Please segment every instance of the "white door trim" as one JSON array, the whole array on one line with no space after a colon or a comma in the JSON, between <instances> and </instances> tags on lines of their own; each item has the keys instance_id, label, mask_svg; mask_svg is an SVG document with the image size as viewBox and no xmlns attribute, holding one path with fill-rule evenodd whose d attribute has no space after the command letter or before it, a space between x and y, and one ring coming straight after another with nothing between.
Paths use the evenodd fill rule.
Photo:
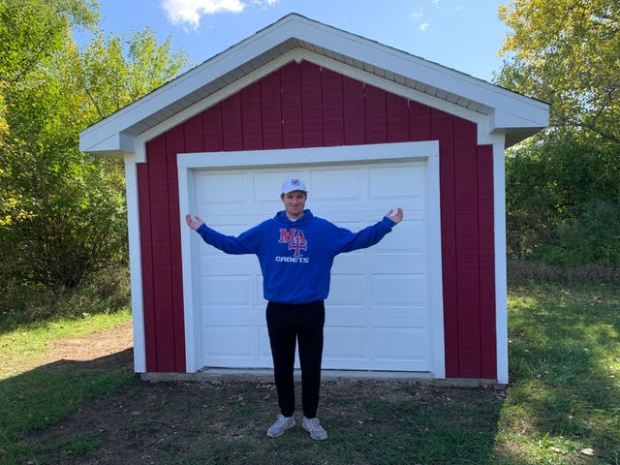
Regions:
<instances>
[{"instance_id":1,"label":"white door trim","mask_svg":"<svg viewBox=\"0 0 620 465\"><path fill-rule=\"evenodd\" d=\"M197 343L201 336L193 290L197 284L197 260L193 260L192 231L185 225L185 215L192 211L193 187L189 181L192 170L216 168L277 166L352 162L427 159L428 180L426 184L427 238L427 264L429 276L428 284L431 332L431 375L435 378L445 378L445 366L442 277L440 206L439 147L439 141L425 141L423 142L412 142L348 146L227 152L189 153L177 153L180 218L184 306L186 357L186 372L194 372L201 368L197 351Z\"/></svg>"}]
</instances>

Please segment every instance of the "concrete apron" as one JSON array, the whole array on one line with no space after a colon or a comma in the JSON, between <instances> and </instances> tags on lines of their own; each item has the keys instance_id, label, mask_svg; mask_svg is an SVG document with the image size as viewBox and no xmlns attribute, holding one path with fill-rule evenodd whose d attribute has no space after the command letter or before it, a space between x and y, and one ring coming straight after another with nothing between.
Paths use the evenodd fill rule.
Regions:
<instances>
[{"instance_id":1,"label":"concrete apron","mask_svg":"<svg viewBox=\"0 0 620 465\"><path fill-rule=\"evenodd\" d=\"M498 383L491 379L470 379L456 378L434 379L430 373L407 372L367 371L328 370L323 370L321 375L322 381L339 380L382 380L399 381L443 387L478 388L491 388L503 391L508 385ZM233 369L214 368L210 369L203 369L195 373L153 372L139 374L142 380L150 382L201 382L224 381L248 381L273 382L273 371L269 369ZM295 370L294 375L298 382L301 378L301 370Z\"/></svg>"}]
</instances>

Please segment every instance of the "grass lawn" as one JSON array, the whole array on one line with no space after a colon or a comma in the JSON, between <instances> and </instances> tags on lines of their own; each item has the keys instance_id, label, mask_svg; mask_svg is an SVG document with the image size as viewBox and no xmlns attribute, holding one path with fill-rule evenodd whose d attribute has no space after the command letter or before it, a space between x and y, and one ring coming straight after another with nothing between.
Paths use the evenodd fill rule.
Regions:
<instances>
[{"instance_id":1,"label":"grass lawn","mask_svg":"<svg viewBox=\"0 0 620 465\"><path fill-rule=\"evenodd\" d=\"M620 287L606 286L512 285L509 296L510 384L507 390L442 388L400 381L324 381L319 415L330 436L326 442L315 443L298 427L274 441L263 434L276 413L276 396L273 384L256 380L149 384L135 379L127 362L102 364L97 361L34 367L45 344L34 335L37 327L19 328L0 334L0 364L4 364L0 378L0 464L443 464L620 464ZM75 328L97 329L97 315L62 321L63 334L53 332L49 323L42 332L47 340L74 333ZM7 373L4 366L16 367L15 357L28 369ZM120 312L119 322L129 317Z\"/></svg>"}]
</instances>

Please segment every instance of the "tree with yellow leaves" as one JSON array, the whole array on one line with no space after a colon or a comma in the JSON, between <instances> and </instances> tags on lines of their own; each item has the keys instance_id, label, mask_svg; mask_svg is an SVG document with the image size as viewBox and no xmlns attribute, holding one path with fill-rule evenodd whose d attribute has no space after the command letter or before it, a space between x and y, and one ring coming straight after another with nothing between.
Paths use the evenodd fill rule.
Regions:
<instances>
[{"instance_id":1,"label":"tree with yellow leaves","mask_svg":"<svg viewBox=\"0 0 620 465\"><path fill-rule=\"evenodd\" d=\"M500 6L499 16L512 30L506 38L500 53L505 58L505 65L497 79L499 84L551 103L551 122L555 127L580 128L593 133L605 140L620 144L620 2L607 0L514 0L508 5Z\"/></svg>"}]
</instances>

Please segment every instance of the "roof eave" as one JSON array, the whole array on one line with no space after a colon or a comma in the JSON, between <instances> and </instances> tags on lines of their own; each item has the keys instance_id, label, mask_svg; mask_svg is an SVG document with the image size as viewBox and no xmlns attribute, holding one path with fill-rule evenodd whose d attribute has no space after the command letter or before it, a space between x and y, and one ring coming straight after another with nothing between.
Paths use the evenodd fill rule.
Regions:
<instances>
[{"instance_id":1,"label":"roof eave","mask_svg":"<svg viewBox=\"0 0 620 465\"><path fill-rule=\"evenodd\" d=\"M268 56L281 45L292 40L301 41L323 50L329 50L350 58L429 85L493 109L494 119L491 130L510 130L518 128L545 127L548 123L548 105L478 79L395 49L295 14L290 14L168 83L137 101L95 124L80 134L80 148L85 151L103 153L122 153L133 151L134 137L129 134L131 127L156 115L164 120L177 102L220 78L248 66L259 56Z\"/></svg>"}]
</instances>

